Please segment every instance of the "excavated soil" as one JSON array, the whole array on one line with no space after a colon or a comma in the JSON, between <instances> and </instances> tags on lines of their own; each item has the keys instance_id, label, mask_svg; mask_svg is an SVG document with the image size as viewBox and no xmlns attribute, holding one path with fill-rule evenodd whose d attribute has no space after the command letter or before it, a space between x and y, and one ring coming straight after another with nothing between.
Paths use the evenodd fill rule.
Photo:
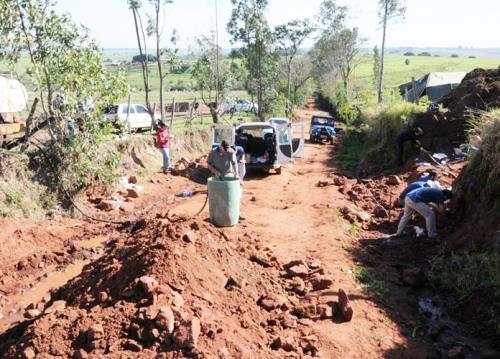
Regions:
<instances>
[{"instance_id":1,"label":"excavated soil","mask_svg":"<svg viewBox=\"0 0 500 359\"><path fill-rule=\"evenodd\" d=\"M91 194L82 200L89 212L100 218L129 221L123 225L78 221L69 221L13 224L0 238L11 250L1 251L2 278L18 284L10 290L4 285L0 316L0 358L310 358L364 358L495 357L486 338L474 338L459 324L451 320L430 321L419 309L419 301L435 295L425 286L425 268L429 255L436 252L436 245L411 236L398 243L388 245L382 237L395 231L398 213L392 204L401 188L427 168L410 167L396 179L388 176L364 180L345 177L338 173L334 158L335 146L307 144L304 158L285 168L281 175L249 173L243 187L242 212L246 218L233 228L215 228L209 223L207 207L197 218L191 218L205 203L204 186L197 184L207 177L202 161L179 161L173 175L156 174L151 181L137 183L144 189L139 193L120 192L110 199ZM439 230L446 235L454 222L439 218ZM299 116L309 119L315 108L311 106ZM454 179L442 170L442 182L450 184ZM45 259L38 266L30 257ZM450 171L459 172L461 163ZM344 290L350 302L346 307Z\"/></svg>"},{"instance_id":2,"label":"excavated soil","mask_svg":"<svg viewBox=\"0 0 500 359\"><path fill-rule=\"evenodd\" d=\"M448 108L454 117L460 118L465 116L470 112L474 113L478 110L485 110L500 107L500 69L475 69L467 74L460 85L452 91L445 97L441 101L445 108Z\"/></svg>"}]
</instances>

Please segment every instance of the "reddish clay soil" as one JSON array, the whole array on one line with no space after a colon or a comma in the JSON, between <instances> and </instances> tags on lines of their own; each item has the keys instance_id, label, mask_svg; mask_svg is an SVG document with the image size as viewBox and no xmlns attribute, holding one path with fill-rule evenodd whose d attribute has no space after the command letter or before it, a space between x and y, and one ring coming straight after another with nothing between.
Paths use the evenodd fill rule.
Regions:
<instances>
[{"instance_id":1,"label":"reddish clay soil","mask_svg":"<svg viewBox=\"0 0 500 359\"><path fill-rule=\"evenodd\" d=\"M400 190L423 169L416 168L394 181L384 178L361 182L338 175L334 159L335 146L306 144L305 157L286 167L281 175L250 173L244 184L242 212L246 218L235 227L219 229L209 224L207 207L197 218L191 218L205 202L204 186L190 180L199 172L190 169L193 164L178 164L177 176L158 174L150 181L138 184L145 187L136 199L123 194L123 206L110 207L108 212L96 209L103 200L91 195L84 202L92 215L115 220L130 220L128 224L119 225L71 220L52 222L8 224L0 236L1 249L0 358L310 358L423 358L460 354L456 357L479 357L478 350L485 346L466 336L453 322L428 323L418 314L418 299L430 295L420 281L428 255L436 249L434 245L413 237L389 246L380 237L394 231L398 215L391 203ZM299 116L308 120L314 110L311 105ZM192 197L183 198L178 195L187 189L195 191ZM355 236L354 219L365 228ZM371 272L371 279L359 273Z\"/></svg>"}]
</instances>

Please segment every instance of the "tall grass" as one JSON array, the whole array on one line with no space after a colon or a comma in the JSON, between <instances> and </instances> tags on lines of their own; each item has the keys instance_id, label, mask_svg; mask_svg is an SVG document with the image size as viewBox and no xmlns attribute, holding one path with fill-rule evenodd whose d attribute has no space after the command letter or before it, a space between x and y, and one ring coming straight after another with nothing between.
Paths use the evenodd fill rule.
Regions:
<instances>
[{"instance_id":1,"label":"tall grass","mask_svg":"<svg viewBox=\"0 0 500 359\"><path fill-rule=\"evenodd\" d=\"M398 103L391 105L369 107L362 111L360 125L358 126L348 126L341 137L342 146L339 155L340 162L345 168L352 169L356 166L362 167L365 172L371 173L389 168L395 164L397 157L397 147L395 139L398 133L411 124L415 114L423 110L423 108L410 103Z\"/></svg>"}]
</instances>

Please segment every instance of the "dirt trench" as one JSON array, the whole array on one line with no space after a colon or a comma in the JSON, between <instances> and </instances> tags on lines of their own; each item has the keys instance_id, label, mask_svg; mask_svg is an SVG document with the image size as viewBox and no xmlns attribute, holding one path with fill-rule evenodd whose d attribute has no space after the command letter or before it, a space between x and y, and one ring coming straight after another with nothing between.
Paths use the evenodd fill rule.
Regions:
<instances>
[{"instance_id":1,"label":"dirt trench","mask_svg":"<svg viewBox=\"0 0 500 359\"><path fill-rule=\"evenodd\" d=\"M204 187L184 177L156 174L151 181L140 183L145 191L138 198L129 200L134 210L113 209L105 214L109 218L133 218L137 212L145 219L142 226L131 228L77 221L11 224L0 240L14 250L1 252L2 288L2 311L0 339L0 357L116 358L121 357L277 358L334 357L359 358L422 358L443 356L452 351L469 354L469 348L458 345L459 336L446 336L447 341L441 342L429 336L418 312L418 300L428 293L402 281L402 271L424 261L431 249L423 242L408 242L409 250L385 249L380 246L380 235L390 232L396 224L382 221L379 227L356 228L345 219L340 209L353 203L335 183L337 169L334 146L306 144L305 157L286 167L281 175L249 174L244 184L242 211L246 219L233 228L217 229L207 223L207 209L196 219L187 219L202 207L205 197L200 193L184 198L176 196L186 190L203 191ZM352 321L346 321L339 313L337 293L341 287L348 293L354 313ZM158 322L159 312L168 320L170 311L173 325ZM315 109L301 111L300 117L308 120ZM295 274L286 263L296 263L300 269ZM34 305L26 305L33 292L36 296ZM326 283L318 289L318 273ZM99 238L90 248L81 245ZM373 278L365 273L375 273Z\"/></svg>"}]
</instances>

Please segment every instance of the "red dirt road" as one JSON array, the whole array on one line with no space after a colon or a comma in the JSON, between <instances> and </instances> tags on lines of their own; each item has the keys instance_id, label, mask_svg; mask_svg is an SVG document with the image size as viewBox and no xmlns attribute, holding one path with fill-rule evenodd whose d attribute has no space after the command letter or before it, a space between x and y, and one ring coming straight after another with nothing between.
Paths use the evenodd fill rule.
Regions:
<instances>
[{"instance_id":1,"label":"red dirt road","mask_svg":"<svg viewBox=\"0 0 500 359\"><path fill-rule=\"evenodd\" d=\"M424 340L412 338L416 310L405 303L404 292L398 292L399 300L390 295L384 299L364 290L356 278L356 268L363 265L355 255L358 244L354 237L347 234L350 226L337 209L347 203L336 186L330 185L323 187L316 186L319 181L332 181L332 175L335 171L333 147L329 145L315 145L306 143L305 157L286 167L280 175L250 174L244 184L242 211L246 218L238 226L222 230L231 238L240 238L249 232L261 239L259 245L264 249L268 248L279 263L286 263L295 259L319 261L327 273L335 280L331 290L307 294L320 304L337 301L337 291L340 287L348 293L354 312L353 321L323 320L313 322L312 331L319 339L319 356L323 358L381 358L385 357L410 358L425 358L431 348ZM88 254L83 247L73 252L68 250L72 242L80 243L101 236L103 241L115 239L120 235L114 232L114 227L102 224L97 225L81 221L61 221L11 225L1 234L2 247L12 249L0 251L1 276L0 283L4 302L8 303L9 299L19 300L19 290L23 288L30 294L29 286L37 288L37 283L43 280L44 273L53 273L55 269L75 260L95 261L100 255L100 251ZM138 199L135 209L148 208L147 215L170 208L174 214L191 216L200 209L204 201L204 194L167 204L165 198L190 187L204 189L181 177L171 177L167 180L163 175L156 175L160 183L142 183L146 186L145 194ZM2 331L20 317L13 312L2 311L4 318L0 320ZM133 212L123 215L117 211L108 215L115 218L133 217ZM299 354L294 355L278 351L275 357L303 357ZM304 110L301 115L306 119L310 118L312 111ZM208 218L208 208L199 217ZM18 264L27 257L32 258L26 263ZM21 240L12 233L21 233ZM40 257L47 264L39 265ZM19 246L27 249L20 251ZM157 204L151 208L151 203Z\"/></svg>"}]
</instances>

